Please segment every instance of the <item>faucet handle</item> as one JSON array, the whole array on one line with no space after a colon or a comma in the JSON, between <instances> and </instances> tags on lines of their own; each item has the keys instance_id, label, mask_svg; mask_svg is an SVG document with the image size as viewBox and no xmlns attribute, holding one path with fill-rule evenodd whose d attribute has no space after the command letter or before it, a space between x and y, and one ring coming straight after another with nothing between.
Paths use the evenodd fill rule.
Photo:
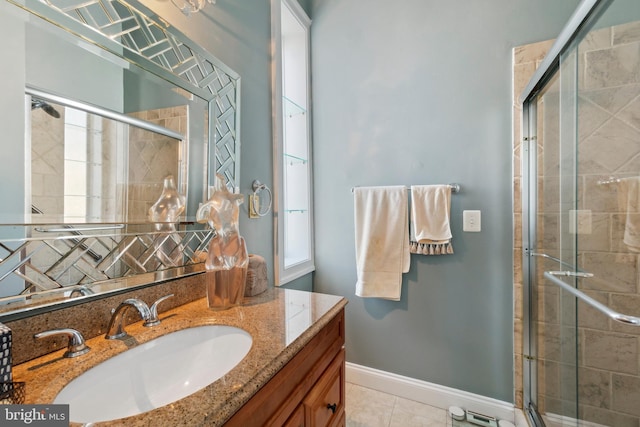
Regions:
<instances>
[{"instance_id":1,"label":"faucet handle","mask_svg":"<svg viewBox=\"0 0 640 427\"><path fill-rule=\"evenodd\" d=\"M67 350L63 356L69 358L76 357L87 353L91 350L85 343L85 341L81 333L74 329L69 328L65 329L57 329L41 332L34 335L34 338L39 339L51 336L64 335L68 336L69 338Z\"/></svg>"},{"instance_id":2,"label":"faucet handle","mask_svg":"<svg viewBox=\"0 0 640 427\"><path fill-rule=\"evenodd\" d=\"M169 298L173 297L175 294L170 294L160 298L153 303L150 308L150 318L143 323L143 326L148 327L155 326L161 323L159 319L158 316L157 308L159 304Z\"/></svg>"}]
</instances>

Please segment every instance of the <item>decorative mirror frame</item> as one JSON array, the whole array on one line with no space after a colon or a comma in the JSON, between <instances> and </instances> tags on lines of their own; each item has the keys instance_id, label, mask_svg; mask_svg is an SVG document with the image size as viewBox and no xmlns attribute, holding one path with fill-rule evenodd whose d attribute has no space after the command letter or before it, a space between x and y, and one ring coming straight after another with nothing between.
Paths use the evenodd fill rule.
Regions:
<instances>
[{"instance_id":1,"label":"decorative mirror frame","mask_svg":"<svg viewBox=\"0 0 640 427\"><path fill-rule=\"evenodd\" d=\"M210 125L208 147L215 147L214 159L215 167L208 180L214 179L217 172L226 178L228 188L232 191L239 189L240 164L240 76L219 60L150 10L135 0L98 0L91 2L76 0L6 0L11 3L54 24L91 43L116 55L152 73L209 102L209 120L214 124L212 133ZM205 186L213 185L212 181Z\"/></svg>"}]
</instances>

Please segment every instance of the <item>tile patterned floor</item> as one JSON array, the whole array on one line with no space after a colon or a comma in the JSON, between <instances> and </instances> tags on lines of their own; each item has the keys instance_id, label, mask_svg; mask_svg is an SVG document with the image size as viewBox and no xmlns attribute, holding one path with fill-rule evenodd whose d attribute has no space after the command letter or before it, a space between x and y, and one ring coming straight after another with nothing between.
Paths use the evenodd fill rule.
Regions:
<instances>
[{"instance_id":1,"label":"tile patterned floor","mask_svg":"<svg viewBox=\"0 0 640 427\"><path fill-rule=\"evenodd\" d=\"M439 427L452 426L448 418L446 409L438 408L378 391L366 388L350 383L346 383L346 427Z\"/></svg>"}]
</instances>

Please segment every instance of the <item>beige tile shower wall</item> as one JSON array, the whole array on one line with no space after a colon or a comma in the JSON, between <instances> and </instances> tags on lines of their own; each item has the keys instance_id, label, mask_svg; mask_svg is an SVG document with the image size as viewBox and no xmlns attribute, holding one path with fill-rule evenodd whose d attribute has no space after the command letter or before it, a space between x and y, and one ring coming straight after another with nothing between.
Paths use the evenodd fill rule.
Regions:
<instances>
[{"instance_id":1,"label":"beige tile shower wall","mask_svg":"<svg viewBox=\"0 0 640 427\"><path fill-rule=\"evenodd\" d=\"M42 109L32 110L31 118L32 122L31 132L32 180L31 186L32 204L51 218L56 218L64 213L64 115L64 109L59 109L61 117L57 119L49 115Z\"/></svg>"},{"instance_id":2,"label":"beige tile shower wall","mask_svg":"<svg viewBox=\"0 0 640 427\"><path fill-rule=\"evenodd\" d=\"M101 198L100 211L100 216L103 220L117 222L122 220L124 206L125 206L123 194L119 189L124 178L124 162L119 157L118 153L119 141L123 141L123 136L124 128L121 123L108 119L101 119L101 159L100 194Z\"/></svg>"},{"instance_id":3,"label":"beige tile shower wall","mask_svg":"<svg viewBox=\"0 0 640 427\"><path fill-rule=\"evenodd\" d=\"M149 208L156 202L162 192L164 178L169 175L173 175L177 182L180 166L180 155L179 144L174 139L137 128L131 127L130 135L129 154L128 213L127 217L129 222L146 222ZM185 135L187 134L187 106L169 108L139 112L131 115L146 121L157 124Z\"/></svg>"},{"instance_id":4,"label":"beige tile shower wall","mask_svg":"<svg viewBox=\"0 0 640 427\"><path fill-rule=\"evenodd\" d=\"M31 114L31 204L45 214L32 216L35 223L48 221L57 222L64 216L64 180L65 162L64 139L65 132L64 107L55 109L60 113L61 118L55 118L46 113L43 109L34 109ZM52 260L57 258L54 249L39 251L32 256L30 264L41 271L46 271L46 267L51 266ZM79 281L82 277L67 270L69 263L61 262L57 267L47 273L62 283L71 283ZM52 283L40 283L37 290L51 289L56 286ZM57 250L64 251L68 249L64 242L57 242L54 246ZM33 278L32 269L25 269L24 274L28 277ZM39 233L34 232L32 236L37 237Z\"/></svg>"},{"instance_id":5,"label":"beige tile shower wall","mask_svg":"<svg viewBox=\"0 0 640 427\"><path fill-rule=\"evenodd\" d=\"M522 242L522 203L521 194L522 172L521 164L522 156L521 116L522 110L519 97L548 50L552 44L552 40L514 48L513 54L513 117L514 123L513 128L514 132L513 139L513 180L514 202L514 300L514 387L515 406L519 408L523 408L523 287L522 264L523 249Z\"/></svg>"}]
</instances>

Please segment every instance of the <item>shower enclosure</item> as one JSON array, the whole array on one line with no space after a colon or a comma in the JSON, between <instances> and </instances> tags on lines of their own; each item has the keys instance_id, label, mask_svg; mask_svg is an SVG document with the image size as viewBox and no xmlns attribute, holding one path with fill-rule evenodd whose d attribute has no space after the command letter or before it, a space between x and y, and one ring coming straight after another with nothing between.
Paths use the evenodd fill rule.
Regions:
<instances>
[{"instance_id":1,"label":"shower enclosure","mask_svg":"<svg viewBox=\"0 0 640 427\"><path fill-rule=\"evenodd\" d=\"M525 318L524 343L524 407L533 425L640 427L640 2L636 0L583 0L537 70L522 96L523 171L522 175L523 225L523 270Z\"/></svg>"}]
</instances>

